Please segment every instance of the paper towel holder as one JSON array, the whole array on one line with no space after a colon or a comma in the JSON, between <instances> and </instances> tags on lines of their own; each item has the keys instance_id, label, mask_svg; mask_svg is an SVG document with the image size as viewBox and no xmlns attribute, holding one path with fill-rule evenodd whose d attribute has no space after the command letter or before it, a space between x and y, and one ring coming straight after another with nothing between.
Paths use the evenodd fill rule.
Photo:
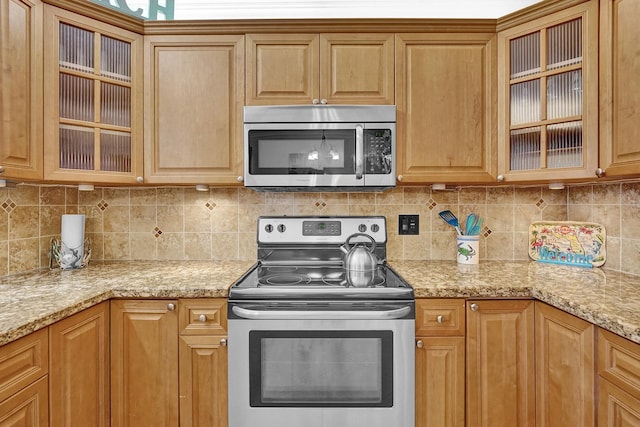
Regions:
<instances>
[{"instance_id":1,"label":"paper towel holder","mask_svg":"<svg viewBox=\"0 0 640 427\"><path fill-rule=\"evenodd\" d=\"M91 245L92 241L88 237L84 239L84 250L81 259L68 260L63 257L68 256L62 254L62 241L60 237L53 237L51 240L51 246L48 254L49 258L49 268L52 269L59 268L63 270L69 270L81 268L87 266L91 257Z\"/></svg>"}]
</instances>

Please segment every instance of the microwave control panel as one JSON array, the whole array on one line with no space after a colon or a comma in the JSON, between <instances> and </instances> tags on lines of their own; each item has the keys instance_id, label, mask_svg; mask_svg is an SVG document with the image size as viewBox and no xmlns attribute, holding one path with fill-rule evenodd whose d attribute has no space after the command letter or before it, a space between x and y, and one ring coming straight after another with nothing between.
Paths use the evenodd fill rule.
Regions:
<instances>
[{"instance_id":1,"label":"microwave control panel","mask_svg":"<svg viewBox=\"0 0 640 427\"><path fill-rule=\"evenodd\" d=\"M390 174L392 170L392 139L391 130L387 129L364 129L364 144L365 166L364 170L365 174Z\"/></svg>"}]
</instances>

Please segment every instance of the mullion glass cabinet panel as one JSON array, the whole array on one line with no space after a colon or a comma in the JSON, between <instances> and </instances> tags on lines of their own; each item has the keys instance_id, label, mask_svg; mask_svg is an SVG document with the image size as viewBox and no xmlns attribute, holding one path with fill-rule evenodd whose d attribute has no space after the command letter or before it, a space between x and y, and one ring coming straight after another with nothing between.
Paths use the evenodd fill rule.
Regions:
<instances>
[{"instance_id":1,"label":"mullion glass cabinet panel","mask_svg":"<svg viewBox=\"0 0 640 427\"><path fill-rule=\"evenodd\" d=\"M95 133L93 128L67 125L60 125L60 133L59 137L60 145L60 167L68 169L94 170L94 155Z\"/></svg>"},{"instance_id":2,"label":"mullion glass cabinet panel","mask_svg":"<svg viewBox=\"0 0 640 427\"><path fill-rule=\"evenodd\" d=\"M575 64L582 62L582 19L578 18L562 24L551 27L547 29L547 69L554 69Z\"/></svg>"},{"instance_id":3,"label":"mullion glass cabinet panel","mask_svg":"<svg viewBox=\"0 0 640 427\"><path fill-rule=\"evenodd\" d=\"M541 127L533 127L514 130L510 132L511 162L510 166L511 170L531 170L540 168L541 152Z\"/></svg>"},{"instance_id":4,"label":"mullion glass cabinet panel","mask_svg":"<svg viewBox=\"0 0 640 427\"><path fill-rule=\"evenodd\" d=\"M540 31L510 40L510 78L513 79L529 75L540 72L541 68L540 47Z\"/></svg>"},{"instance_id":5,"label":"mullion glass cabinet panel","mask_svg":"<svg viewBox=\"0 0 640 427\"><path fill-rule=\"evenodd\" d=\"M102 130L100 134L101 142L101 170L108 171L131 171L131 136L129 133L106 130Z\"/></svg>"},{"instance_id":6,"label":"mullion glass cabinet panel","mask_svg":"<svg viewBox=\"0 0 640 427\"><path fill-rule=\"evenodd\" d=\"M120 81L131 82L131 48L130 44L101 34L101 75L110 77Z\"/></svg>"},{"instance_id":7,"label":"mullion glass cabinet panel","mask_svg":"<svg viewBox=\"0 0 640 427\"><path fill-rule=\"evenodd\" d=\"M59 107L60 117L63 118L93 122L95 117L94 106L94 98L95 94L94 85L94 80L61 72L59 82L60 93L59 100L60 104Z\"/></svg>"},{"instance_id":8,"label":"mullion glass cabinet panel","mask_svg":"<svg viewBox=\"0 0 640 427\"><path fill-rule=\"evenodd\" d=\"M94 33L65 23L61 22L59 26L59 59L60 67L75 70L93 73L94 67Z\"/></svg>"},{"instance_id":9,"label":"mullion glass cabinet panel","mask_svg":"<svg viewBox=\"0 0 640 427\"><path fill-rule=\"evenodd\" d=\"M540 87L541 79L535 79L511 85L511 113L510 117L512 126L522 124L536 122L540 120L540 101L541 103Z\"/></svg>"},{"instance_id":10,"label":"mullion glass cabinet panel","mask_svg":"<svg viewBox=\"0 0 640 427\"><path fill-rule=\"evenodd\" d=\"M547 168L559 168L578 167L582 166L583 151L582 130L582 121L576 121L574 122L567 122L550 125L547 126Z\"/></svg>"}]
</instances>

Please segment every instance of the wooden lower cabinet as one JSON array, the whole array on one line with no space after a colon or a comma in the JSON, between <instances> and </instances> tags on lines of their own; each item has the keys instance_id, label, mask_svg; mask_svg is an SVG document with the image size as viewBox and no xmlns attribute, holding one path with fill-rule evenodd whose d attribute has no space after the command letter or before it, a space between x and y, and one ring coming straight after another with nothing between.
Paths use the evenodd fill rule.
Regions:
<instances>
[{"instance_id":1,"label":"wooden lower cabinet","mask_svg":"<svg viewBox=\"0 0 640 427\"><path fill-rule=\"evenodd\" d=\"M640 426L640 400L634 397L608 381L600 379L599 388L598 411L598 427L636 427Z\"/></svg>"},{"instance_id":2,"label":"wooden lower cabinet","mask_svg":"<svg viewBox=\"0 0 640 427\"><path fill-rule=\"evenodd\" d=\"M471 427L480 426L484 427L495 426L522 427L535 425L534 325L534 302L530 300L467 300L467 426ZM580 424L565 424L565 426L577 426Z\"/></svg>"},{"instance_id":3,"label":"wooden lower cabinet","mask_svg":"<svg viewBox=\"0 0 640 427\"><path fill-rule=\"evenodd\" d=\"M595 425L595 325L541 302L536 302L536 426L541 427L561 427L572 426L589 427Z\"/></svg>"},{"instance_id":4,"label":"wooden lower cabinet","mask_svg":"<svg viewBox=\"0 0 640 427\"><path fill-rule=\"evenodd\" d=\"M465 418L465 332L464 311L465 303L464 299L418 299L416 305L416 427L445 427L464 426Z\"/></svg>"},{"instance_id":5,"label":"wooden lower cabinet","mask_svg":"<svg viewBox=\"0 0 640 427\"><path fill-rule=\"evenodd\" d=\"M640 427L640 345L624 338L599 328L597 334L599 383L598 412L598 427Z\"/></svg>"},{"instance_id":6,"label":"wooden lower cabinet","mask_svg":"<svg viewBox=\"0 0 640 427\"><path fill-rule=\"evenodd\" d=\"M181 336L180 341L180 427L227 427L227 364L226 337L212 336Z\"/></svg>"},{"instance_id":7,"label":"wooden lower cabinet","mask_svg":"<svg viewBox=\"0 0 640 427\"><path fill-rule=\"evenodd\" d=\"M66 426L109 427L109 302L106 301L49 326L50 350L50 413L51 427Z\"/></svg>"},{"instance_id":8,"label":"wooden lower cabinet","mask_svg":"<svg viewBox=\"0 0 640 427\"><path fill-rule=\"evenodd\" d=\"M48 413L48 377L45 376L4 401L0 402L0 427L45 427L49 426Z\"/></svg>"},{"instance_id":9,"label":"wooden lower cabinet","mask_svg":"<svg viewBox=\"0 0 640 427\"><path fill-rule=\"evenodd\" d=\"M178 327L177 300L112 300L111 308L111 427L175 427L179 425L178 380Z\"/></svg>"},{"instance_id":10,"label":"wooden lower cabinet","mask_svg":"<svg viewBox=\"0 0 640 427\"><path fill-rule=\"evenodd\" d=\"M227 332L226 299L202 299L161 300L115 300L111 303L111 427L227 427L227 353L226 346Z\"/></svg>"},{"instance_id":11,"label":"wooden lower cabinet","mask_svg":"<svg viewBox=\"0 0 640 427\"><path fill-rule=\"evenodd\" d=\"M48 340L47 329L42 329L1 347L0 348L0 427L45 427L49 425L48 399L49 340Z\"/></svg>"},{"instance_id":12,"label":"wooden lower cabinet","mask_svg":"<svg viewBox=\"0 0 640 427\"><path fill-rule=\"evenodd\" d=\"M464 426L465 415L464 402L465 379L464 375L465 353L465 337L417 337L416 366L416 427L443 427Z\"/></svg>"},{"instance_id":13,"label":"wooden lower cabinet","mask_svg":"<svg viewBox=\"0 0 640 427\"><path fill-rule=\"evenodd\" d=\"M179 358L180 398L180 427L227 427L227 348L227 301L223 298L216 299L181 299L179 303L180 323Z\"/></svg>"}]
</instances>

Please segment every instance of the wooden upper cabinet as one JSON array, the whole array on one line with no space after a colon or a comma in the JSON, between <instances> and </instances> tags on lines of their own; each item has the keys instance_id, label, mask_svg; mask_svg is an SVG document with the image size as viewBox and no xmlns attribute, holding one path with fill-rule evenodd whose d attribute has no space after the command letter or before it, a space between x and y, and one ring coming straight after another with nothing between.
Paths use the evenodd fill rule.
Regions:
<instances>
[{"instance_id":1,"label":"wooden upper cabinet","mask_svg":"<svg viewBox=\"0 0 640 427\"><path fill-rule=\"evenodd\" d=\"M142 36L138 34L68 11L46 5L44 20L44 115L44 179L55 181L110 183L136 183L142 179L143 152L142 141Z\"/></svg>"},{"instance_id":2,"label":"wooden upper cabinet","mask_svg":"<svg viewBox=\"0 0 640 427\"><path fill-rule=\"evenodd\" d=\"M640 81L638 77L640 73L640 27L637 22L640 15L640 3L636 0L602 0L600 4L600 122L600 168L604 168L605 176L612 177L635 175L640 174Z\"/></svg>"},{"instance_id":3,"label":"wooden upper cabinet","mask_svg":"<svg viewBox=\"0 0 640 427\"><path fill-rule=\"evenodd\" d=\"M246 105L295 104L327 103L332 104L394 104L394 34L358 33L322 33L320 34L246 34L247 89L246 96Z\"/></svg>"},{"instance_id":4,"label":"wooden upper cabinet","mask_svg":"<svg viewBox=\"0 0 640 427\"><path fill-rule=\"evenodd\" d=\"M496 172L495 108L496 92L496 46L494 33L459 34L422 33L418 34L397 34L396 42L397 154L398 180L404 183L417 184L438 182L471 183L495 181Z\"/></svg>"},{"instance_id":5,"label":"wooden upper cabinet","mask_svg":"<svg viewBox=\"0 0 640 427\"><path fill-rule=\"evenodd\" d=\"M42 16L43 6L40 1L12 0L0 0L0 27L2 31L0 38L0 83L2 90L0 97L0 179L42 179L42 83Z\"/></svg>"},{"instance_id":6,"label":"wooden upper cabinet","mask_svg":"<svg viewBox=\"0 0 640 427\"><path fill-rule=\"evenodd\" d=\"M145 64L145 183L216 184L238 184L242 173L242 110L244 94L244 37L240 35L222 35L162 36L145 36L144 50Z\"/></svg>"},{"instance_id":7,"label":"wooden upper cabinet","mask_svg":"<svg viewBox=\"0 0 640 427\"><path fill-rule=\"evenodd\" d=\"M595 177L598 160L598 1L592 0L498 32L498 104L501 109L498 118L498 172L507 182L581 179Z\"/></svg>"}]
</instances>

